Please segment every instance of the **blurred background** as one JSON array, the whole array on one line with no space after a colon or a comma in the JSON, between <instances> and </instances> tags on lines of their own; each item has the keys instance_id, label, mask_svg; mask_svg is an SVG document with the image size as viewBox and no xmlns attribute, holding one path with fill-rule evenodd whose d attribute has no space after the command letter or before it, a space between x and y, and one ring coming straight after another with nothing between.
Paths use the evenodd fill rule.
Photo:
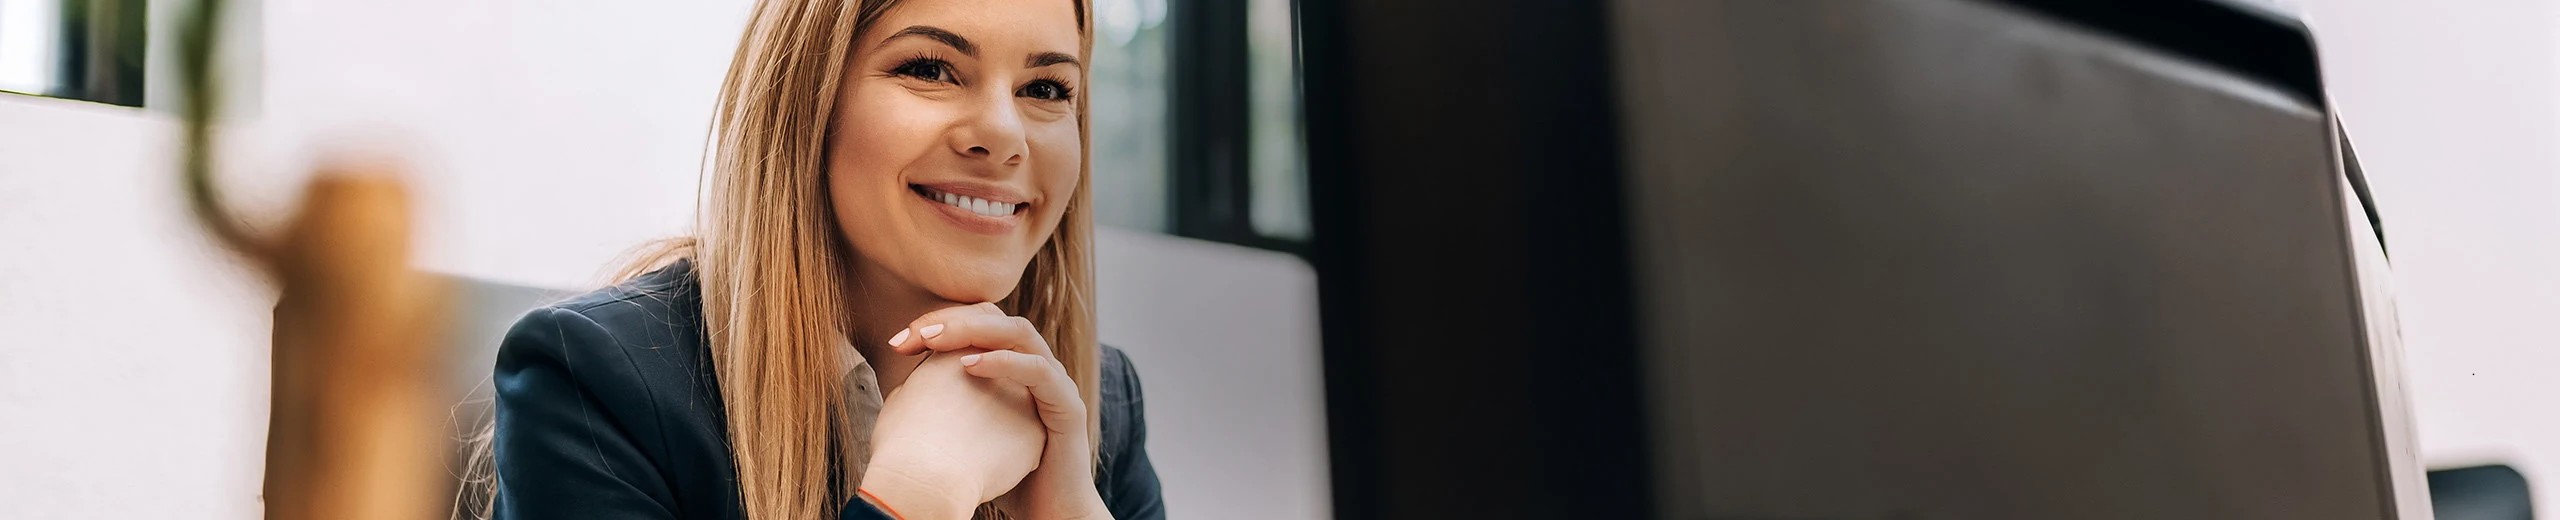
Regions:
<instances>
[{"instance_id":1,"label":"blurred background","mask_svg":"<svg viewBox=\"0 0 2560 520\"><path fill-rule=\"evenodd\" d=\"M265 422L271 294L189 225L175 180L169 30L185 2L153 0L0 0L0 251L0 427L0 498L13 518L256 517ZM423 266L511 303L594 286L613 257L643 240L683 233L691 217L713 95L746 16L746 0L452 0L237 0L229 17L225 180L242 208L282 210L316 158L349 150L397 154L413 168ZM1308 235L1289 0L1097 0L1093 111L1103 340L1128 351L1146 375L1151 448L1176 515L1216 509L1222 518L1314 518L1329 511L1313 275L1302 260ZM2529 0L2291 0L2274 4L2300 13L2318 38L2330 94L2354 138L2388 229L2421 446L2430 467L2503 462L2533 476L2538 502L2560 501L2560 411L2547 404L2560 384L2560 178L2560 2ZM494 304L474 310L502 323L520 310ZM455 344L494 349L495 336L463 334Z\"/></svg>"}]
</instances>

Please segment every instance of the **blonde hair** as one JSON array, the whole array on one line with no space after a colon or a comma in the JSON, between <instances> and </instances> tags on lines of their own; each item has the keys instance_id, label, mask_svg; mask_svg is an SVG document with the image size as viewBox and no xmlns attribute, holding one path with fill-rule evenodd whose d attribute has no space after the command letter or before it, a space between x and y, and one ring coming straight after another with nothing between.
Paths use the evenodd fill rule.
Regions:
<instances>
[{"instance_id":1,"label":"blonde hair","mask_svg":"<svg viewBox=\"0 0 2560 520\"><path fill-rule=\"evenodd\" d=\"M758 3L722 87L713 135L717 149L693 255L702 285L704 321L727 415L727 428L745 509L752 520L826 517L853 497L858 479L842 461L869 454L848 453L854 428L842 414L843 340L850 312L844 299L849 250L829 206L824 171L829 127L855 42L896 0L767 0ZM1015 291L998 305L1033 322L1047 339L1088 403L1097 403L1098 344L1093 335L1091 256L1090 159L1085 160L1062 221L1029 265ZM1075 0L1081 53L1089 56L1091 41L1083 0ZM1090 131L1085 103L1076 104L1079 130ZM855 9L843 9L842 1L859 2ZM1089 157L1089 137L1080 142Z\"/></svg>"},{"instance_id":2,"label":"blonde hair","mask_svg":"<svg viewBox=\"0 0 2560 520\"><path fill-rule=\"evenodd\" d=\"M617 279L628 279L683 257L693 259L700 282L706 337L726 413L726 429L746 519L759 520L828 519L854 498L860 475L850 474L866 453L852 453L855 425L844 415L843 352L852 310L845 299L851 252L826 197L826 144L856 39L900 0L761 0L756 4L721 88L712 133L713 150L695 236L662 241L626 265ZM1086 100L1075 104L1083 159L1078 183L1058 226L1028 266L1016 288L999 306L1034 323L1087 401L1089 438L1099 441L1099 344L1094 336L1092 258L1090 127ZM1088 0L1074 1L1082 55L1090 57L1092 44ZM475 504L484 518L493 499ZM475 459L486 459L486 442L481 442Z\"/></svg>"}]
</instances>

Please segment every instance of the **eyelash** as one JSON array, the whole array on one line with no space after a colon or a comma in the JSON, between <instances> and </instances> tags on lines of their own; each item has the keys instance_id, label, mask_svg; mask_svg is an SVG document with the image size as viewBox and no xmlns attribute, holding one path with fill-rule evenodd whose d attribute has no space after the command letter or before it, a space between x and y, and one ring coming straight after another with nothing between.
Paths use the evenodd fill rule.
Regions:
<instances>
[{"instance_id":1,"label":"eyelash","mask_svg":"<svg viewBox=\"0 0 2560 520\"><path fill-rule=\"evenodd\" d=\"M920 56L901 61L887 72L891 75L907 77L923 80L958 83L957 74L953 72L950 63L942 59ZM926 74L938 74L942 79L928 78Z\"/></svg>"},{"instance_id":2,"label":"eyelash","mask_svg":"<svg viewBox=\"0 0 2560 520\"><path fill-rule=\"evenodd\" d=\"M1043 78L1035 81L1017 90L1018 95L1027 92L1034 87L1047 86L1055 90L1055 98L1034 98L1046 101L1070 101L1074 99L1074 89L1059 80Z\"/></svg>"},{"instance_id":3,"label":"eyelash","mask_svg":"<svg viewBox=\"0 0 2560 520\"><path fill-rule=\"evenodd\" d=\"M961 84L948 61L937 58L921 56L901 61L889 69L888 75L907 77L922 80ZM1045 78L1036 80L1016 91L1017 94L1045 101L1069 101L1074 99L1075 89L1056 79ZM1055 90L1054 97L1044 98L1027 95L1032 88L1045 86Z\"/></svg>"}]
</instances>

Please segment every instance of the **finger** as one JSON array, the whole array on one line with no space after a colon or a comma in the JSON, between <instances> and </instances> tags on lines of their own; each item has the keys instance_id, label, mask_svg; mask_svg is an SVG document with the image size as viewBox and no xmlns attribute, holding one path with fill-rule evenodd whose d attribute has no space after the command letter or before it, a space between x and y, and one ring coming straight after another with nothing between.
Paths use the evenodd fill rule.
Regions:
<instances>
[{"instance_id":1,"label":"finger","mask_svg":"<svg viewBox=\"0 0 2560 520\"><path fill-rule=\"evenodd\" d=\"M1086 419L1085 405L1072 380L1066 374L1063 367L1048 358L1011 351L993 351L963 356L960 360L965 373L1007 384L1019 385L1029 390L1044 424L1054 433L1083 432Z\"/></svg>"},{"instance_id":2,"label":"finger","mask_svg":"<svg viewBox=\"0 0 2560 520\"><path fill-rule=\"evenodd\" d=\"M1046 357L1011 351L992 351L964 356L960 359L964 373L1022 386L1030 390L1045 426L1054 433L1084 433L1086 417L1085 404L1063 366Z\"/></svg>"},{"instance_id":3,"label":"finger","mask_svg":"<svg viewBox=\"0 0 2560 520\"><path fill-rule=\"evenodd\" d=\"M891 337L888 341L894 352L904 355L913 354L924 349L923 340L938 335L948 327L944 323L967 316L991 315L1000 316L1004 315L1002 309L991 303L983 303L949 307L929 312L911 321L907 327Z\"/></svg>"},{"instance_id":4,"label":"finger","mask_svg":"<svg viewBox=\"0 0 2560 520\"><path fill-rule=\"evenodd\" d=\"M945 322L921 327L936 331L932 335L913 341L921 346L915 348L943 351L967 348L1015 351L1045 357L1053 356L1051 349L1035 325L1020 317L1000 315L973 315L959 317Z\"/></svg>"}]
</instances>

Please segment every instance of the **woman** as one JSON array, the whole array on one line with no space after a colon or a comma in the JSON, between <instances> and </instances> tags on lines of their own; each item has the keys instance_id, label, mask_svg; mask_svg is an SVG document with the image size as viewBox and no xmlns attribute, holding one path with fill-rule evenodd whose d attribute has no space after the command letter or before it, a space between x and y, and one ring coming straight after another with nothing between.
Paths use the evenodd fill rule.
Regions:
<instances>
[{"instance_id":1,"label":"woman","mask_svg":"<svg viewBox=\"0 0 2560 520\"><path fill-rule=\"evenodd\" d=\"M1160 489L1144 450L1138 380L1123 355L1093 340L1086 108L1080 94L1091 43L1086 7L1081 0L765 0L758 3L724 84L717 112L715 159L695 237L673 241L618 285L534 311L515 324L498 353L493 444L498 518L951 519L999 514L1017 518L1162 518Z\"/></svg>"}]
</instances>

